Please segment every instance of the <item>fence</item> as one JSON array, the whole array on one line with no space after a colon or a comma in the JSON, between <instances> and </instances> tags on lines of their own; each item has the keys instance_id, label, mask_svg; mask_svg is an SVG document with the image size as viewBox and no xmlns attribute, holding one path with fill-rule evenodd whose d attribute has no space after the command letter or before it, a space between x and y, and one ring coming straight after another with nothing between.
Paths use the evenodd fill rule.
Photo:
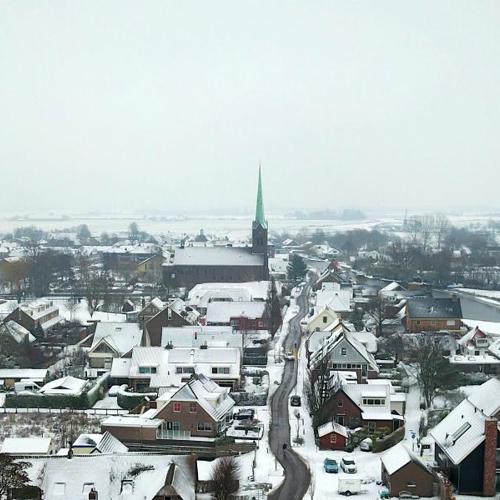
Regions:
<instances>
[{"instance_id":1,"label":"fence","mask_svg":"<svg viewBox=\"0 0 500 500\"><path fill-rule=\"evenodd\" d=\"M15 414L19 413L24 414L52 414L75 413L91 415L112 416L128 414L128 410L118 409L100 409L92 408L84 410L79 409L65 408L12 408L0 407L0 414Z\"/></svg>"}]
</instances>

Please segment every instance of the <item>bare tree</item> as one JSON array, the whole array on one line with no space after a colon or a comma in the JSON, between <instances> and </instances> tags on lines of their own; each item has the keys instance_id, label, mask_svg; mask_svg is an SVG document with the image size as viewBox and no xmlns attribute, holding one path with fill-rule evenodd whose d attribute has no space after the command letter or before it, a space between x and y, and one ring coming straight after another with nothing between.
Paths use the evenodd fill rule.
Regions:
<instances>
[{"instance_id":1,"label":"bare tree","mask_svg":"<svg viewBox=\"0 0 500 500\"><path fill-rule=\"evenodd\" d=\"M443 355L442 348L439 337L424 334L418 339L414 354L417 367L417 378L425 401L426 407L430 407L436 395L439 388L446 388L453 384L457 378L457 372Z\"/></svg>"},{"instance_id":2,"label":"bare tree","mask_svg":"<svg viewBox=\"0 0 500 500\"><path fill-rule=\"evenodd\" d=\"M444 240L450 229L450 224L448 218L443 214L437 214L435 217L435 232L437 243L438 250L441 250L442 244Z\"/></svg>"},{"instance_id":3,"label":"bare tree","mask_svg":"<svg viewBox=\"0 0 500 500\"><path fill-rule=\"evenodd\" d=\"M422 246L422 250L424 254L428 251L432 236L434 232L435 224L434 215L426 215L421 218L420 233L420 237Z\"/></svg>"},{"instance_id":4,"label":"bare tree","mask_svg":"<svg viewBox=\"0 0 500 500\"><path fill-rule=\"evenodd\" d=\"M328 416L325 411L325 404L329 396L329 387L330 371L328 365L328 360L326 356L319 364L309 371L308 377L305 377L304 382L304 390L308 403L309 410L312 415L313 423L314 428L324 423Z\"/></svg>"},{"instance_id":5,"label":"bare tree","mask_svg":"<svg viewBox=\"0 0 500 500\"><path fill-rule=\"evenodd\" d=\"M92 265L88 257L80 254L78 261L79 273L79 286L86 300L89 313L91 318L101 303L109 298L110 286L110 281L108 273L104 270Z\"/></svg>"},{"instance_id":6,"label":"bare tree","mask_svg":"<svg viewBox=\"0 0 500 500\"><path fill-rule=\"evenodd\" d=\"M66 308L68 311L70 315L70 321L72 322L74 318L74 314L77 310L79 306L78 301L78 300L74 298L69 298L65 303Z\"/></svg>"},{"instance_id":7,"label":"bare tree","mask_svg":"<svg viewBox=\"0 0 500 500\"><path fill-rule=\"evenodd\" d=\"M241 468L237 458L232 456L227 456L218 459L212 471L211 480L214 488L213 499L216 500L228 500L233 492L238 491Z\"/></svg>"}]
</instances>

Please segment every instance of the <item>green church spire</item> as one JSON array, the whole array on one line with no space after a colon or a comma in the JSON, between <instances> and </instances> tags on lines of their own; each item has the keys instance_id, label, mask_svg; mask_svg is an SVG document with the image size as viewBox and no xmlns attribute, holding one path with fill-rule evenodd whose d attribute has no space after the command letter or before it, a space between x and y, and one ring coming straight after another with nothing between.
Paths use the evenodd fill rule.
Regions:
<instances>
[{"instance_id":1,"label":"green church spire","mask_svg":"<svg viewBox=\"0 0 500 500\"><path fill-rule=\"evenodd\" d=\"M261 171L261 167L259 163L259 170L258 185L257 198L256 207L255 222L259 224L264 228L267 228L267 222L264 215L264 205L262 187Z\"/></svg>"}]
</instances>

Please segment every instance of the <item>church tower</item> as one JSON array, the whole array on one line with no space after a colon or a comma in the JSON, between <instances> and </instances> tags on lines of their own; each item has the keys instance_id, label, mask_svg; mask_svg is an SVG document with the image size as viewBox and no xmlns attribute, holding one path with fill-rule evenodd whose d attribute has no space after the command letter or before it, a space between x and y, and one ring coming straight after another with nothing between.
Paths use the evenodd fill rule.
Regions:
<instances>
[{"instance_id":1,"label":"church tower","mask_svg":"<svg viewBox=\"0 0 500 500\"><path fill-rule=\"evenodd\" d=\"M261 167L259 166L258 188L257 195L255 219L252 224L252 253L264 255L265 271L266 278L268 273L267 267L268 263L268 227L264 212L264 205L261 174Z\"/></svg>"}]
</instances>

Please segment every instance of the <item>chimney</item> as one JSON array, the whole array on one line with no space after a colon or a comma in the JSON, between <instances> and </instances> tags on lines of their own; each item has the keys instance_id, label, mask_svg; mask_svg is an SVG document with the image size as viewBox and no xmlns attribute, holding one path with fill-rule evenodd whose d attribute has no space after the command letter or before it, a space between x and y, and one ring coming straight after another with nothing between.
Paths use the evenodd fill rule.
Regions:
<instances>
[{"instance_id":1,"label":"chimney","mask_svg":"<svg viewBox=\"0 0 500 500\"><path fill-rule=\"evenodd\" d=\"M91 490L89 493L88 500L98 500L98 493L97 491L93 486Z\"/></svg>"},{"instance_id":2,"label":"chimney","mask_svg":"<svg viewBox=\"0 0 500 500\"><path fill-rule=\"evenodd\" d=\"M486 418L485 421L484 464L483 481L483 496L496 496L496 458L497 436L498 431L497 428L498 421L494 418Z\"/></svg>"}]
</instances>

